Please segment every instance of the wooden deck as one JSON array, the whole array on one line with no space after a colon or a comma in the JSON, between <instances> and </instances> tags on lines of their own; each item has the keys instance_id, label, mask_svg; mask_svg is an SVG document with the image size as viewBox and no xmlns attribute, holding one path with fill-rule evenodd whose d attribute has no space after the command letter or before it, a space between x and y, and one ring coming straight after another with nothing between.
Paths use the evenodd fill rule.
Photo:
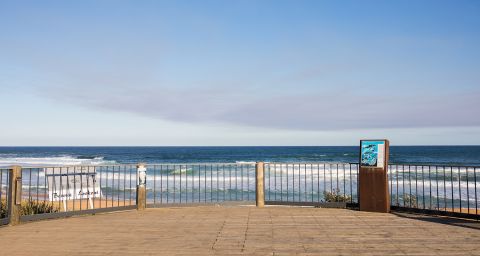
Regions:
<instances>
[{"instance_id":1,"label":"wooden deck","mask_svg":"<svg viewBox=\"0 0 480 256\"><path fill-rule=\"evenodd\" d=\"M293 207L268 207L261 209L249 206L206 206L196 207L149 209L143 212L129 211L35 222L12 227L0 227L0 255L205 255L480 255L480 226L478 222L453 219L407 215L371 213L340 209L328 209Z\"/></svg>"}]
</instances>

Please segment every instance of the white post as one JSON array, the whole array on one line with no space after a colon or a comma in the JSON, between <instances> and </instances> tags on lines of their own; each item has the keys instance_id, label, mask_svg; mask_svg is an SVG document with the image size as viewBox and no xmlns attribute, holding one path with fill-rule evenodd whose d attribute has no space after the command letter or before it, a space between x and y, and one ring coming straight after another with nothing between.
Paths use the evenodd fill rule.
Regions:
<instances>
[{"instance_id":1,"label":"white post","mask_svg":"<svg viewBox=\"0 0 480 256\"><path fill-rule=\"evenodd\" d=\"M145 165L141 163L137 165L137 178L138 176L137 185L137 194L136 198L137 210L144 210L146 207L146 181L147 169Z\"/></svg>"}]
</instances>

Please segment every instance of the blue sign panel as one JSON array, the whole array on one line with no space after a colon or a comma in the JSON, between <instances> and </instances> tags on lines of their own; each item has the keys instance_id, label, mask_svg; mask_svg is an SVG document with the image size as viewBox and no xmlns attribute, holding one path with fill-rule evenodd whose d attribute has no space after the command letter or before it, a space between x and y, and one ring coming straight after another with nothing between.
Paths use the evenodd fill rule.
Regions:
<instances>
[{"instance_id":1,"label":"blue sign panel","mask_svg":"<svg viewBox=\"0 0 480 256\"><path fill-rule=\"evenodd\" d=\"M385 141L362 141L361 144L361 163L360 161L361 166L368 167L384 167L385 155Z\"/></svg>"}]
</instances>

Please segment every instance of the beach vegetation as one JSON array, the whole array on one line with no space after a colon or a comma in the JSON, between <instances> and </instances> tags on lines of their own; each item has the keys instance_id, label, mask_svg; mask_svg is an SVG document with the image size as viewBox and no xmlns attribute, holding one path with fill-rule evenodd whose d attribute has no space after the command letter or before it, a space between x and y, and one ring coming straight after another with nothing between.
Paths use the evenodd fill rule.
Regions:
<instances>
[{"instance_id":1,"label":"beach vegetation","mask_svg":"<svg viewBox=\"0 0 480 256\"><path fill-rule=\"evenodd\" d=\"M50 202L42 201L29 200L27 201L22 202L21 207L21 215L30 215L48 213L52 213L59 212L59 207Z\"/></svg>"},{"instance_id":2,"label":"beach vegetation","mask_svg":"<svg viewBox=\"0 0 480 256\"><path fill-rule=\"evenodd\" d=\"M7 204L6 199L1 199L0 202L0 219L2 218L6 218L7 216Z\"/></svg>"},{"instance_id":3,"label":"beach vegetation","mask_svg":"<svg viewBox=\"0 0 480 256\"><path fill-rule=\"evenodd\" d=\"M409 207L416 208L418 207L418 203L417 199L415 195L408 194L404 193L402 197L404 205Z\"/></svg>"},{"instance_id":4,"label":"beach vegetation","mask_svg":"<svg viewBox=\"0 0 480 256\"><path fill-rule=\"evenodd\" d=\"M340 188L339 190L338 188L331 191L325 191L323 192L324 196L326 202L347 202L351 200L351 196L342 194L340 192Z\"/></svg>"}]
</instances>

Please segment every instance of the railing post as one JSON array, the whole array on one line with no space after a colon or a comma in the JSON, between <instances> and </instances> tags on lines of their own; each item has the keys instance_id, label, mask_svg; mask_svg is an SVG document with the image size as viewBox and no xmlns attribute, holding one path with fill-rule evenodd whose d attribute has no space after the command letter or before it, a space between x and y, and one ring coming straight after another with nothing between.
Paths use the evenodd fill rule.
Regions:
<instances>
[{"instance_id":1,"label":"railing post","mask_svg":"<svg viewBox=\"0 0 480 256\"><path fill-rule=\"evenodd\" d=\"M137 179L136 200L137 210L144 210L146 207L146 175L147 169L145 165L146 164L141 163L137 165L137 175L138 179Z\"/></svg>"},{"instance_id":2,"label":"railing post","mask_svg":"<svg viewBox=\"0 0 480 256\"><path fill-rule=\"evenodd\" d=\"M259 207L264 207L265 203L264 186L264 162L257 162L256 165L256 206Z\"/></svg>"},{"instance_id":3,"label":"railing post","mask_svg":"<svg viewBox=\"0 0 480 256\"><path fill-rule=\"evenodd\" d=\"M9 225L16 225L20 223L21 210L22 190L22 168L19 166L13 166L10 172L9 179L8 202L8 207Z\"/></svg>"}]
</instances>

